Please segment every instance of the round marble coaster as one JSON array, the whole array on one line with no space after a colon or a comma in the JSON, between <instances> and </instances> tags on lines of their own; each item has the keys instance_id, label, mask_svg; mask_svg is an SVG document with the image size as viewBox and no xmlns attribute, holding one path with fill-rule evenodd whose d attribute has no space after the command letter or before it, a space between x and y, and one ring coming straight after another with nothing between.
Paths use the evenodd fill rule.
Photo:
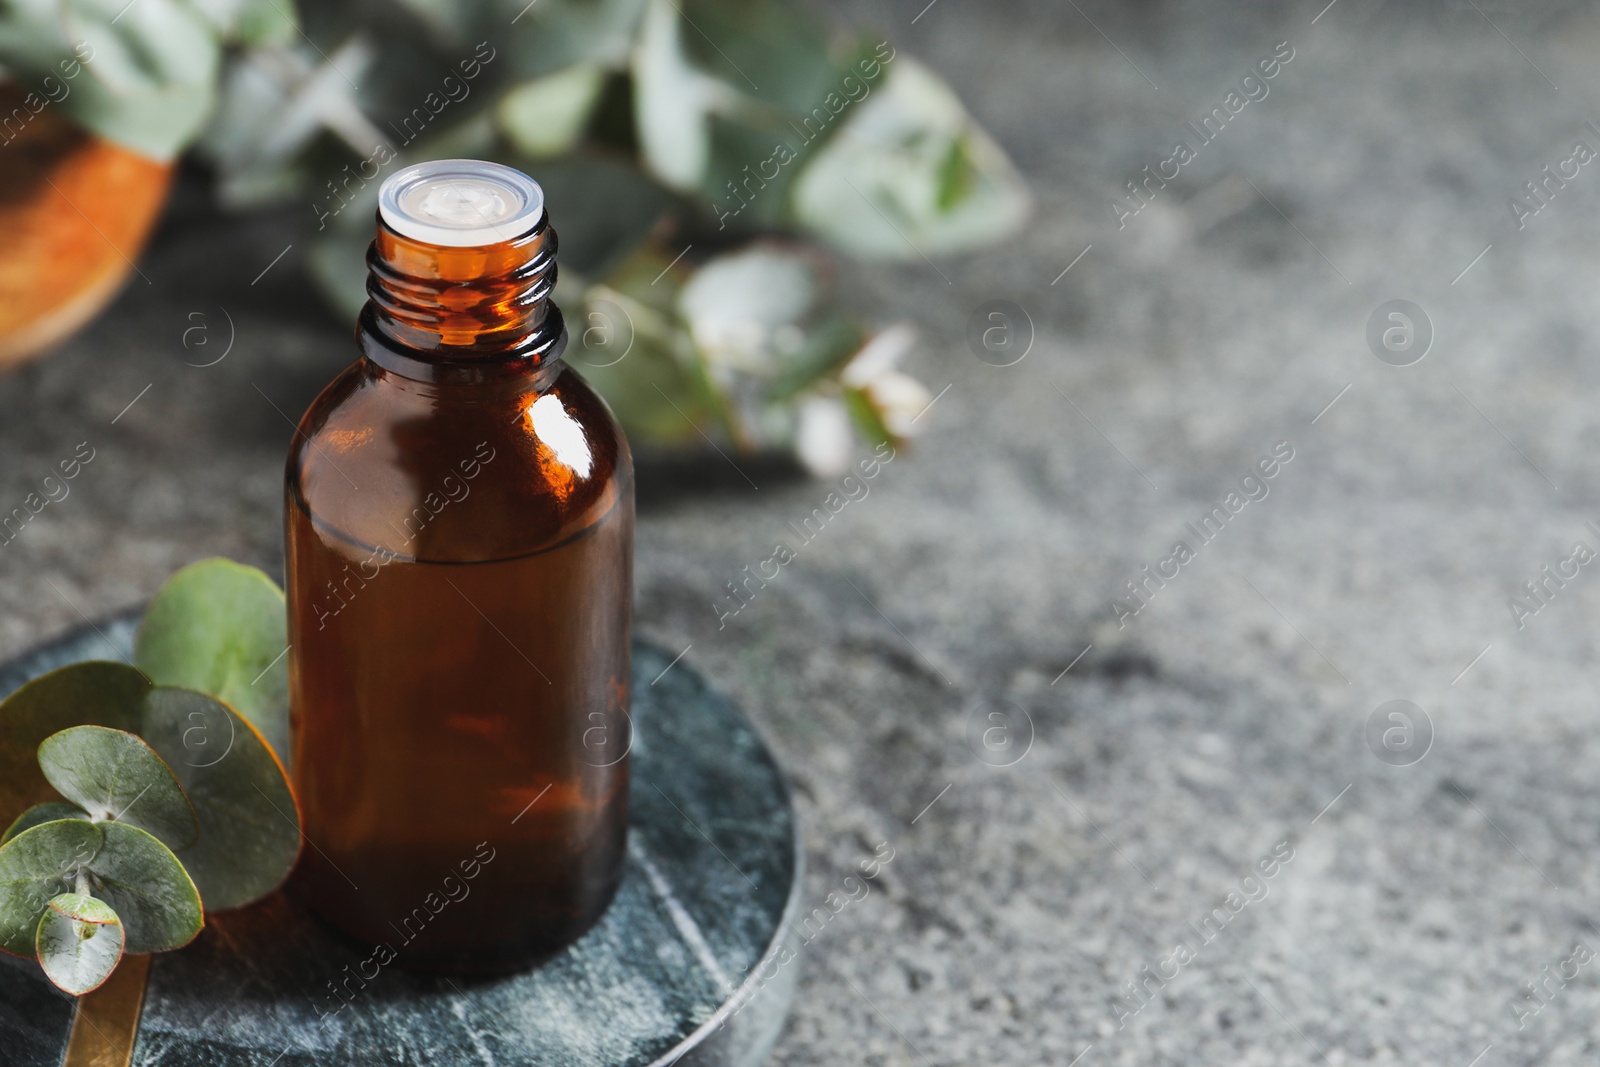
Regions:
<instances>
[{"instance_id":1,"label":"round marble coaster","mask_svg":"<svg viewBox=\"0 0 1600 1067\"><path fill-rule=\"evenodd\" d=\"M666 1064L750 1067L767 1056L781 1029L797 979L795 914L802 871L798 829L781 771L747 720L684 663L648 644L636 643L633 655L633 765L628 868L616 900L599 924L565 952L535 970L496 979L432 978L371 965L368 953L337 940L282 893L241 911L214 916L195 944L153 958L131 1067L364 1067L382 1065L541 1067ZM10 1067L61 1067L72 1022L72 1003L48 986L33 964L0 956L0 1047ZM49 669L82 659L128 657L137 617L131 614L73 633L0 668L0 694Z\"/></svg>"}]
</instances>

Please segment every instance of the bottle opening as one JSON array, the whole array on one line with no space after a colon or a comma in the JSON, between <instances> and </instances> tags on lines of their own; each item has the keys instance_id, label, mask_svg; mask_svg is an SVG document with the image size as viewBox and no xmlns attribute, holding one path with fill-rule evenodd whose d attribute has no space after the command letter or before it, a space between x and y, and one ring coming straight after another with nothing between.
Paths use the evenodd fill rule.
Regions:
<instances>
[{"instance_id":1,"label":"bottle opening","mask_svg":"<svg viewBox=\"0 0 1600 1067\"><path fill-rule=\"evenodd\" d=\"M521 236L538 224L544 214L544 195L539 185L528 175L505 165L479 160L453 159L424 162L407 168L389 177L380 188L380 214L384 222L402 236L431 244L452 247L471 247L506 242Z\"/></svg>"}]
</instances>

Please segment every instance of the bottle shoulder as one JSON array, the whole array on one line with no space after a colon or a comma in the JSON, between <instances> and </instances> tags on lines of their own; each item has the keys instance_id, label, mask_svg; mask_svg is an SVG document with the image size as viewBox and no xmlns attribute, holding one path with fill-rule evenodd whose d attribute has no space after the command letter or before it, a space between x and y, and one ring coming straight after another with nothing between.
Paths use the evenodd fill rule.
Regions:
<instances>
[{"instance_id":1,"label":"bottle shoulder","mask_svg":"<svg viewBox=\"0 0 1600 1067\"><path fill-rule=\"evenodd\" d=\"M287 506L300 512L321 535L408 558L454 562L509 558L557 545L622 511L631 522L634 473L626 440L605 402L570 368L557 366L516 381L449 385L415 382L361 359L341 373L312 404L299 423L286 470Z\"/></svg>"}]
</instances>

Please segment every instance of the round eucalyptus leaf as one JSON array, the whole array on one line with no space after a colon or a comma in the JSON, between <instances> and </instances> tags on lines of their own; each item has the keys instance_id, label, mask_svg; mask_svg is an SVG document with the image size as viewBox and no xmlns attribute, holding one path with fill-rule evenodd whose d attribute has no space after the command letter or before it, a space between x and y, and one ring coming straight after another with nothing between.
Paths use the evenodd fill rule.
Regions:
<instances>
[{"instance_id":1,"label":"round eucalyptus leaf","mask_svg":"<svg viewBox=\"0 0 1600 1067\"><path fill-rule=\"evenodd\" d=\"M829 25L802 5L769 0L682 0L681 8L675 0L674 5L691 31L682 35L682 53L699 71L788 114L805 115L813 108L821 107L830 92L840 93L842 79L852 72L829 55Z\"/></svg>"},{"instance_id":2,"label":"round eucalyptus leaf","mask_svg":"<svg viewBox=\"0 0 1600 1067\"><path fill-rule=\"evenodd\" d=\"M570 264L573 273L564 277L608 274L635 252L674 205L673 195L634 166L596 155L573 155L557 159L537 158L513 152L495 156L496 160L534 173L550 204L561 204L561 253L563 270ZM648 295L663 294L670 286L660 272L681 249L675 248L644 279L644 284L658 280ZM580 320L586 330L592 323L581 316L569 314L568 325L575 341Z\"/></svg>"},{"instance_id":3,"label":"round eucalyptus leaf","mask_svg":"<svg viewBox=\"0 0 1600 1067\"><path fill-rule=\"evenodd\" d=\"M51 899L72 889L71 877L94 860L102 848L104 838L100 826L84 820L69 819L47 822L24 831L0 847L0 950L31 958L36 952L35 940L40 916Z\"/></svg>"},{"instance_id":4,"label":"round eucalyptus leaf","mask_svg":"<svg viewBox=\"0 0 1600 1067\"><path fill-rule=\"evenodd\" d=\"M141 719L144 698L151 688L151 682L140 670L117 662L91 661L66 666L31 680L0 702L0 817L13 818L31 805L59 799L37 764L36 754L40 744L48 737L70 727L89 724L137 732Z\"/></svg>"},{"instance_id":5,"label":"round eucalyptus leaf","mask_svg":"<svg viewBox=\"0 0 1600 1067\"><path fill-rule=\"evenodd\" d=\"M930 69L905 56L884 60L888 71L874 92L843 115L844 126L804 166L791 190L792 210L799 225L845 251L864 258L920 259L924 255L950 254L994 243L1020 228L1032 206L1027 187L1000 146L972 119L951 89Z\"/></svg>"},{"instance_id":6,"label":"round eucalyptus leaf","mask_svg":"<svg viewBox=\"0 0 1600 1067\"><path fill-rule=\"evenodd\" d=\"M357 231L337 225L337 220L312 238L306 262L307 269L322 296L341 316L352 319L359 314L367 298L364 270L365 253L371 243L370 222L372 211L360 215L370 223L365 230ZM351 208L343 214L357 215L357 209Z\"/></svg>"},{"instance_id":7,"label":"round eucalyptus leaf","mask_svg":"<svg viewBox=\"0 0 1600 1067\"><path fill-rule=\"evenodd\" d=\"M145 829L172 848L182 848L194 843L200 831L196 815L173 773L149 745L133 733L90 725L70 728L48 737L39 747L38 760L47 780L63 795L83 809L95 821L121 821Z\"/></svg>"},{"instance_id":8,"label":"round eucalyptus leaf","mask_svg":"<svg viewBox=\"0 0 1600 1067\"><path fill-rule=\"evenodd\" d=\"M84 995L101 985L116 967L122 956L125 932L114 910L103 902L87 895L68 893L52 898L39 920L35 941L36 955L48 979L60 989L74 996Z\"/></svg>"},{"instance_id":9,"label":"round eucalyptus leaf","mask_svg":"<svg viewBox=\"0 0 1600 1067\"><path fill-rule=\"evenodd\" d=\"M509 89L501 98L495 112L497 124L518 152L536 158L554 156L570 151L577 143L603 88L607 70L599 63L580 63L545 77L531 80Z\"/></svg>"},{"instance_id":10,"label":"round eucalyptus leaf","mask_svg":"<svg viewBox=\"0 0 1600 1067\"><path fill-rule=\"evenodd\" d=\"M223 701L255 725L282 758L288 760L287 629L284 592L263 571L215 557L186 566L169 578L151 603L141 623L136 640L135 662L158 685L195 689Z\"/></svg>"},{"instance_id":11,"label":"round eucalyptus leaf","mask_svg":"<svg viewBox=\"0 0 1600 1067\"><path fill-rule=\"evenodd\" d=\"M210 112L222 44L195 5L179 0L146 0L123 7L100 0L64 0L49 4L9 4L0 9L0 63L27 85L69 69L60 65L74 58L83 61L68 74L72 90L63 93L58 106L80 126L161 162L174 158L199 130Z\"/></svg>"},{"instance_id":12,"label":"round eucalyptus leaf","mask_svg":"<svg viewBox=\"0 0 1600 1067\"><path fill-rule=\"evenodd\" d=\"M713 425L714 416L695 392L691 380L667 344L657 337L641 333L635 337L627 358L606 366L603 361L610 353L601 348L596 363L581 365L580 374L586 382L601 393L633 442L648 441L654 444L682 444L700 440L695 427ZM569 350L572 364L578 364L587 350L588 325L581 334L575 328ZM573 317L588 322L588 309L581 306Z\"/></svg>"},{"instance_id":13,"label":"round eucalyptus leaf","mask_svg":"<svg viewBox=\"0 0 1600 1067\"><path fill-rule=\"evenodd\" d=\"M89 895L75 892L69 892L54 897L48 903L48 908L66 917L89 924L120 924L120 920L110 905Z\"/></svg>"},{"instance_id":14,"label":"round eucalyptus leaf","mask_svg":"<svg viewBox=\"0 0 1600 1067\"><path fill-rule=\"evenodd\" d=\"M287 45L293 42L299 29L299 22L292 4L281 3L276 0L243 0L239 2L223 4L223 8L230 17L231 23L224 26L224 30L240 43L247 46L274 45Z\"/></svg>"},{"instance_id":15,"label":"round eucalyptus leaf","mask_svg":"<svg viewBox=\"0 0 1600 1067\"><path fill-rule=\"evenodd\" d=\"M259 733L232 709L204 694L190 690L161 687L151 692L141 733L177 775L200 820L200 841L182 852L181 859L198 886L207 908L213 911L243 906L279 887L292 868L300 847L298 809L285 771Z\"/></svg>"},{"instance_id":16,"label":"round eucalyptus leaf","mask_svg":"<svg viewBox=\"0 0 1600 1067\"><path fill-rule=\"evenodd\" d=\"M88 819L88 814L72 804L61 802L46 802L30 808L16 819L0 838L1 846L24 831L47 822L63 819Z\"/></svg>"},{"instance_id":17,"label":"round eucalyptus leaf","mask_svg":"<svg viewBox=\"0 0 1600 1067\"><path fill-rule=\"evenodd\" d=\"M544 76L580 61L594 60L613 67L625 64L634 42L635 28L647 0L591 0L511 6L508 0L501 1L497 18L487 24L481 20L495 5L462 4L454 0L407 0L415 8L430 7L436 16L446 10L473 20L467 25L492 27L500 57L493 62L511 67L507 73L515 79ZM456 39L475 40L471 30L460 28Z\"/></svg>"},{"instance_id":18,"label":"round eucalyptus leaf","mask_svg":"<svg viewBox=\"0 0 1600 1067\"><path fill-rule=\"evenodd\" d=\"M688 193L698 188L711 155L709 115L719 103L725 104L735 91L695 68L684 54L683 39L687 32L671 0L650 0L632 60L635 117L641 155L651 173L669 187Z\"/></svg>"},{"instance_id":19,"label":"round eucalyptus leaf","mask_svg":"<svg viewBox=\"0 0 1600 1067\"><path fill-rule=\"evenodd\" d=\"M148 832L120 821L96 824L103 835L103 845L87 866L95 895L113 908L126 927L126 950L132 953L160 952L178 948L192 941L203 925L202 901L192 880L173 852Z\"/></svg>"},{"instance_id":20,"label":"round eucalyptus leaf","mask_svg":"<svg viewBox=\"0 0 1600 1067\"><path fill-rule=\"evenodd\" d=\"M715 371L769 377L778 376L803 339L802 324L819 299L822 284L813 258L773 245L759 245L714 258L696 270L677 296L678 310L688 324L697 348Z\"/></svg>"}]
</instances>

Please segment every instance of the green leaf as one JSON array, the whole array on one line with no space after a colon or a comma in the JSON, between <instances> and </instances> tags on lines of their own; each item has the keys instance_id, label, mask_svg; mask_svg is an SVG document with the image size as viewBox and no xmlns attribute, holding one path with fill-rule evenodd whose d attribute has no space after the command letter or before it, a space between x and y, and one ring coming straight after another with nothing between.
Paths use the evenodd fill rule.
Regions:
<instances>
[{"instance_id":1,"label":"green leaf","mask_svg":"<svg viewBox=\"0 0 1600 1067\"><path fill-rule=\"evenodd\" d=\"M839 69L828 55L826 25L796 5L757 0L682 0L682 11L691 28L682 38L684 54L698 69L759 100L793 114L802 114L822 103L829 92L843 93L839 83L846 71Z\"/></svg>"},{"instance_id":2,"label":"green leaf","mask_svg":"<svg viewBox=\"0 0 1600 1067\"><path fill-rule=\"evenodd\" d=\"M637 248L672 205L672 195L635 168L610 160L583 158L531 162L513 156L503 160L528 171L543 187L559 239L561 268L587 275L607 272Z\"/></svg>"},{"instance_id":3,"label":"green leaf","mask_svg":"<svg viewBox=\"0 0 1600 1067\"><path fill-rule=\"evenodd\" d=\"M126 951L137 954L181 948L196 936L204 923L200 895L183 865L169 849L149 833L122 822L95 824L103 835L103 845L87 866L94 894L112 907L126 927Z\"/></svg>"},{"instance_id":4,"label":"green leaf","mask_svg":"<svg viewBox=\"0 0 1600 1067\"><path fill-rule=\"evenodd\" d=\"M35 938L40 917L50 899L73 889L72 876L92 861L101 849L104 838L100 827L88 821L68 819L44 823L22 832L0 847L0 949L12 954L31 957L36 953Z\"/></svg>"},{"instance_id":5,"label":"green leaf","mask_svg":"<svg viewBox=\"0 0 1600 1067\"><path fill-rule=\"evenodd\" d=\"M671 188L691 193L699 188L710 156L708 116L712 108L730 93L728 87L694 68L685 57L682 43L686 30L672 0L650 0L633 61L634 108L641 154L652 173Z\"/></svg>"},{"instance_id":6,"label":"green leaf","mask_svg":"<svg viewBox=\"0 0 1600 1067\"><path fill-rule=\"evenodd\" d=\"M152 687L150 680L139 670L121 663L93 661L63 667L30 681L0 702L0 816L13 817L35 803L59 799L37 764L36 751L47 737L69 727L87 724L137 732L141 723L144 697Z\"/></svg>"},{"instance_id":7,"label":"green leaf","mask_svg":"<svg viewBox=\"0 0 1600 1067\"><path fill-rule=\"evenodd\" d=\"M198 814L201 831L198 843L182 852L182 861L198 886L207 908L214 911L245 905L277 888L287 876L300 849L299 811L283 768L258 732L244 718L205 694L183 689L161 688L149 694L142 734L174 771Z\"/></svg>"},{"instance_id":8,"label":"green leaf","mask_svg":"<svg viewBox=\"0 0 1600 1067\"><path fill-rule=\"evenodd\" d=\"M647 14L633 62L634 112L641 155L651 172L674 189L708 198L722 228L734 216L741 225L774 223L784 219L789 207L788 189L806 156L838 133L846 110L871 93L871 81L848 63L867 55L859 46L837 60L830 53L821 23L787 5L735 0L654 0ZM870 68L876 78L882 67L874 61Z\"/></svg>"},{"instance_id":9,"label":"green leaf","mask_svg":"<svg viewBox=\"0 0 1600 1067\"><path fill-rule=\"evenodd\" d=\"M290 757L287 697L287 628L284 594L262 571L216 557L183 567L162 586L143 618L136 641L135 661L158 685L184 687L213 695L251 721L286 762Z\"/></svg>"},{"instance_id":10,"label":"green leaf","mask_svg":"<svg viewBox=\"0 0 1600 1067\"><path fill-rule=\"evenodd\" d=\"M863 341L862 328L854 318L838 313L825 314L808 329L800 346L790 354L766 396L769 402L785 401L832 373L849 360L861 347Z\"/></svg>"},{"instance_id":11,"label":"green leaf","mask_svg":"<svg viewBox=\"0 0 1600 1067\"><path fill-rule=\"evenodd\" d=\"M146 829L173 849L192 845L200 832L195 813L171 770L146 742L133 733L88 725L70 728L48 737L39 747L38 760L47 779L62 795L82 808L93 821L121 821Z\"/></svg>"},{"instance_id":12,"label":"green leaf","mask_svg":"<svg viewBox=\"0 0 1600 1067\"><path fill-rule=\"evenodd\" d=\"M299 26L293 0L244 0L238 6L231 28L231 36L240 43L248 46L287 45L295 40Z\"/></svg>"},{"instance_id":13,"label":"green leaf","mask_svg":"<svg viewBox=\"0 0 1600 1067\"><path fill-rule=\"evenodd\" d=\"M955 138L950 143L944 160L940 162L936 172L936 190L935 205L940 212L948 212L954 209L964 197L970 194L975 182L975 169L965 150L964 142Z\"/></svg>"},{"instance_id":14,"label":"green leaf","mask_svg":"<svg viewBox=\"0 0 1600 1067\"><path fill-rule=\"evenodd\" d=\"M952 91L932 71L906 56L892 59L882 83L847 114L844 128L812 157L793 186L792 209L798 223L844 250L865 257L919 259L923 256L961 251L993 243L1015 231L1025 219L1032 203L1025 185L1002 150L969 116Z\"/></svg>"},{"instance_id":15,"label":"green leaf","mask_svg":"<svg viewBox=\"0 0 1600 1067\"><path fill-rule=\"evenodd\" d=\"M874 444L890 443L894 442L894 436L889 430L863 390L856 388L847 388L844 395L846 404L854 423L868 441Z\"/></svg>"},{"instance_id":16,"label":"green leaf","mask_svg":"<svg viewBox=\"0 0 1600 1067\"><path fill-rule=\"evenodd\" d=\"M120 924L120 920L109 905L91 896L77 893L66 893L53 898L49 903L49 908L65 916L90 924Z\"/></svg>"},{"instance_id":17,"label":"green leaf","mask_svg":"<svg viewBox=\"0 0 1600 1067\"><path fill-rule=\"evenodd\" d=\"M646 0L542 0L530 6L526 0L499 0L498 5L484 5L479 9L492 17L478 26L501 51L504 59L496 59L522 78L543 76L581 61L591 60L614 66L626 63ZM477 5L454 3L456 10L471 9Z\"/></svg>"},{"instance_id":18,"label":"green leaf","mask_svg":"<svg viewBox=\"0 0 1600 1067\"><path fill-rule=\"evenodd\" d=\"M143 0L131 5L112 0L66 0L60 3L9 4L0 15L0 62L26 83L40 83L46 76L68 89L57 104L70 118L102 137L158 160L172 160L198 133L213 105L222 47L213 25L194 6L181 0Z\"/></svg>"},{"instance_id":19,"label":"green leaf","mask_svg":"<svg viewBox=\"0 0 1600 1067\"><path fill-rule=\"evenodd\" d=\"M340 317L353 321L367 300L365 254L372 241L370 223L366 232L357 232L340 226L331 226L314 238L307 256L306 266L321 295Z\"/></svg>"},{"instance_id":20,"label":"green leaf","mask_svg":"<svg viewBox=\"0 0 1600 1067\"><path fill-rule=\"evenodd\" d=\"M803 326L822 294L822 281L812 256L797 254L775 244L762 244L711 259L697 270L679 293L678 308L707 364L720 375L736 372L769 379L780 374L790 356L803 345Z\"/></svg>"},{"instance_id":21,"label":"green leaf","mask_svg":"<svg viewBox=\"0 0 1600 1067\"><path fill-rule=\"evenodd\" d=\"M293 0L184 0L185 4L201 17L214 34L223 39L247 45L275 44L280 45L291 43L299 26Z\"/></svg>"},{"instance_id":22,"label":"green leaf","mask_svg":"<svg viewBox=\"0 0 1600 1067\"><path fill-rule=\"evenodd\" d=\"M342 149L365 161L387 137L370 125L357 113L365 97L358 100L352 83L372 83L366 74L378 51L362 34L320 56L321 64L316 70L276 48L242 54L225 66L218 87L218 102L194 150L213 167L212 193L222 208L236 211L304 192L313 195L316 215L336 209L340 201L317 175L336 172L342 163L357 164L349 155L333 156ZM267 10L293 11L287 0L266 0ZM335 136L343 145L334 148Z\"/></svg>"},{"instance_id":23,"label":"green leaf","mask_svg":"<svg viewBox=\"0 0 1600 1067\"><path fill-rule=\"evenodd\" d=\"M598 63L580 63L551 75L523 83L509 90L500 100L495 113L499 127L518 152L535 158L559 155L572 150L581 135L603 88L606 72Z\"/></svg>"},{"instance_id":24,"label":"green leaf","mask_svg":"<svg viewBox=\"0 0 1600 1067\"><path fill-rule=\"evenodd\" d=\"M46 802L31 807L16 819L0 838L0 846L26 830L43 823L63 819L73 819L88 820L87 814L74 805L61 802Z\"/></svg>"},{"instance_id":25,"label":"green leaf","mask_svg":"<svg viewBox=\"0 0 1600 1067\"><path fill-rule=\"evenodd\" d=\"M801 159L807 143L791 128L763 124L758 126L713 115L709 117L710 149L701 190L718 222L719 232L730 227L772 227L784 221L788 211L790 188L801 171Z\"/></svg>"},{"instance_id":26,"label":"green leaf","mask_svg":"<svg viewBox=\"0 0 1600 1067\"><path fill-rule=\"evenodd\" d=\"M116 967L122 956L125 932L114 910L103 902L87 895L68 893L52 898L39 920L35 944L37 956L47 978L60 989L74 996L84 995L101 985Z\"/></svg>"},{"instance_id":27,"label":"green leaf","mask_svg":"<svg viewBox=\"0 0 1600 1067\"><path fill-rule=\"evenodd\" d=\"M566 358L583 379L601 394L630 437L638 443L683 444L700 441L696 426L714 426L714 418L701 404L687 375L668 349L655 338L642 333L636 335L626 357L614 363L615 353L606 348L585 349L581 335L591 329L586 320L574 320L572 328L575 338Z\"/></svg>"}]
</instances>

